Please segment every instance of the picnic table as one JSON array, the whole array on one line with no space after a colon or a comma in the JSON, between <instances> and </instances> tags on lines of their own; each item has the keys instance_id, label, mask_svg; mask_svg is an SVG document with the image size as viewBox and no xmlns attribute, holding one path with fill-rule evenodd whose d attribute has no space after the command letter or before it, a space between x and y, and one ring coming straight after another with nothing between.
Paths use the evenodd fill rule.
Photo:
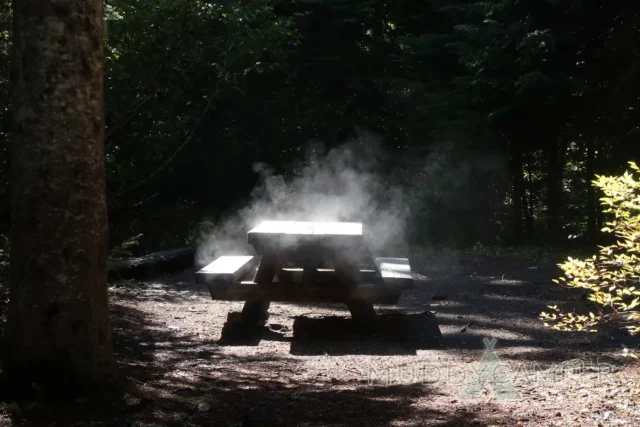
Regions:
<instances>
[{"instance_id":1,"label":"picnic table","mask_svg":"<svg viewBox=\"0 0 640 427\"><path fill-rule=\"evenodd\" d=\"M232 256L221 256L208 265L196 272L196 283L207 285L213 300L245 301L242 313L242 321L253 324L266 320L270 302L318 303L323 302L339 302L347 305L354 320L367 323L375 316L374 304L397 304L402 291L413 286L413 279L408 258L373 258L365 246L362 223L333 222L265 221L249 231L247 239L258 255Z\"/></svg>"}]
</instances>

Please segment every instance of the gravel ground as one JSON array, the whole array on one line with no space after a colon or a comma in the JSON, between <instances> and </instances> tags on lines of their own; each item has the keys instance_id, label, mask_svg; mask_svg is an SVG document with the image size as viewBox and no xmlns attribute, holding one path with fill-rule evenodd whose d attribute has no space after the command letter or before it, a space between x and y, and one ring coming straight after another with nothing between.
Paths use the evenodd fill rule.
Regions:
<instances>
[{"instance_id":1,"label":"gravel ground","mask_svg":"<svg viewBox=\"0 0 640 427\"><path fill-rule=\"evenodd\" d=\"M620 342L588 335L555 332L545 328L536 315L550 303L581 304L580 298L549 281L559 273L554 266L510 259L441 257L414 256L411 263L417 279L413 290L405 292L398 306L377 308L379 322L366 333L353 328L345 305L272 304L268 323L247 341L230 335L220 342L225 322L241 310L243 303L212 301L206 289L193 284L193 270L151 281L114 283L110 289L116 355L123 373L136 385L123 407L106 413L82 409L81 401L63 413L44 410L12 423L55 425L216 426L241 426L245 415L256 421L251 425L315 426L612 425L640 425L640 370L633 359L621 357ZM473 389L473 374L484 366L499 366L502 383L481 382ZM497 365L481 363L498 359Z\"/></svg>"}]
</instances>

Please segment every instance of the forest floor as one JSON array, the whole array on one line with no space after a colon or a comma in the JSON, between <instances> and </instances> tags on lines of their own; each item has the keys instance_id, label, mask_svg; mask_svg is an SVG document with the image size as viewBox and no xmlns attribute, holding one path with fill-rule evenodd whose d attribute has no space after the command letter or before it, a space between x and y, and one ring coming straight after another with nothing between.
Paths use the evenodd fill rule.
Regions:
<instances>
[{"instance_id":1,"label":"forest floor","mask_svg":"<svg viewBox=\"0 0 640 427\"><path fill-rule=\"evenodd\" d=\"M554 265L506 258L448 256L414 256L411 263L418 279L413 290L405 292L398 306L377 308L380 323L370 335L353 330L346 307L339 305L299 305L272 303L268 322L253 342L220 341L222 329L230 314L241 311L242 303L212 301L206 289L193 283L193 270L150 281L125 281L111 284L110 295L116 357L121 370L135 386L121 407L105 412L80 400L67 407L4 407L5 425L112 426L241 426L246 413L279 420L281 424L254 424L293 426L497 426L640 425L640 365L635 359L622 357L621 343L634 347L627 337L603 339L593 334L562 333L545 328L537 314L551 304L583 304L579 296L550 282L559 272ZM482 359L497 356L503 383L492 389L490 380L479 389L469 389L474 371L481 371ZM483 339L496 339L495 348L486 348ZM408 335L402 332L408 323L416 328Z\"/></svg>"}]
</instances>

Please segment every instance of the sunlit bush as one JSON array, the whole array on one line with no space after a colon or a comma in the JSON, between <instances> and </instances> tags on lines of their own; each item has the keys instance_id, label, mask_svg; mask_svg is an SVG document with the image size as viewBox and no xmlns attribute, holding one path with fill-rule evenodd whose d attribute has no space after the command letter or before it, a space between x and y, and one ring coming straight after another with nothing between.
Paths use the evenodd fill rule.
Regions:
<instances>
[{"instance_id":1,"label":"sunlit bush","mask_svg":"<svg viewBox=\"0 0 640 427\"><path fill-rule=\"evenodd\" d=\"M616 236L616 244L600 247L599 254L584 260L570 258L560 266L565 276L553 281L565 287L580 288L590 291L588 298L596 308L587 314L567 312L556 306L550 306L551 313L540 313L546 325L558 330L572 330L596 332L605 325L609 324L626 328L632 335L640 331L640 314L638 310L640 303L640 263L639 259L640 249L640 178L638 174L640 169L633 161L630 165L632 172L626 172L620 176L597 176L592 184L604 192L604 197L600 200L605 212L611 216L611 220L602 231Z\"/></svg>"}]
</instances>

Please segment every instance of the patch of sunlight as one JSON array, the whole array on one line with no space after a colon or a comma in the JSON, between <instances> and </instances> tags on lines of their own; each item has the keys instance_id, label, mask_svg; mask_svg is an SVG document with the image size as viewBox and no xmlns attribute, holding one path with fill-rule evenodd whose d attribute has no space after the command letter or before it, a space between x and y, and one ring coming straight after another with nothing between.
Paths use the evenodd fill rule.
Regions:
<instances>
[{"instance_id":1,"label":"patch of sunlight","mask_svg":"<svg viewBox=\"0 0 640 427\"><path fill-rule=\"evenodd\" d=\"M525 284L526 282L519 280L501 279L497 279L495 280L491 280L490 279L489 284L496 285L515 285L520 286Z\"/></svg>"}]
</instances>

